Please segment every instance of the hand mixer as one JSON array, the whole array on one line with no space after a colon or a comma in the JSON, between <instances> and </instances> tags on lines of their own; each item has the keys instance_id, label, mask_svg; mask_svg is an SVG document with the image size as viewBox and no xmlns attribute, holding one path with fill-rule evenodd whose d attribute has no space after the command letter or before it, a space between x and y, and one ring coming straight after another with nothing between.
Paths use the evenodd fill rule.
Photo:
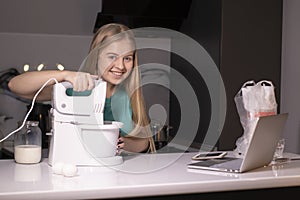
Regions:
<instances>
[{"instance_id":1,"label":"hand mixer","mask_svg":"<svg viewBox=\"0 0 300 200\"><path fill-rule=\"evenodd\" d=\"M73 86L68 82L56 83L53 88L51 116L52 116L52 125L50 145L48 163L52 166L56 163L66 163L78 166L108 166L121 164L123 160L121 156L116 156L116 148L119 134L119 130L122 126L122 122L105 122L103 119L103 112L105 103L106 91L106 82L97 79L94 89L83 93L69 92Z\"/></svg>"}]
</instances>

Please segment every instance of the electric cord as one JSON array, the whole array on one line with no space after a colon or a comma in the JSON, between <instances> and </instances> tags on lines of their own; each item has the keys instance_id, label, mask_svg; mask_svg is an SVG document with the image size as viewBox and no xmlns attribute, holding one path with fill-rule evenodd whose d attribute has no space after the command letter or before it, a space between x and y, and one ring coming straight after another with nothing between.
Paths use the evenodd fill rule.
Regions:
<instances>
[{"instance_id":1,"label":"electric cord","mask_svg":"<svg viewBox=\"0 0 300 200\"><path fill-rule=\"evenodd\" d=\"M7 139L8 138L15 133L21 130L24 126L28 117L32 110L34 106L35 102L36 99L39 94L46 86L50 81L54 80L56 84L57 83L59 82L54 78L51 78L45 82L42 86L36 93L33 98L31 105L31 106L25 117L21 126L15 130L9 133L7 136L0 140L0 143Z\"/></svg>"}]
</instances>

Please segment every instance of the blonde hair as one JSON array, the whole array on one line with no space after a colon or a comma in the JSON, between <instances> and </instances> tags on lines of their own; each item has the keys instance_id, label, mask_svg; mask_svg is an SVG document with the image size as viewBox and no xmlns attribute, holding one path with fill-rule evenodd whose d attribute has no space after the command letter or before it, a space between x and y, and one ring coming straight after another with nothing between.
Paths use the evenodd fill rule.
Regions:
<instances>
[{"instance_id":1,"label":"blonde hair","mask_svg":"<svg viewBox=\"0 0 300 200\"><path fill-rule=\"evenodd\" d=\"M121 84L125 86L125 89L130 98L130 101L132 109L132 119L135 125L134 129L128 135L128 137L132 137L136 136L149 138L149 149L151 152L155 152L155 147L151 132L149 126L149 121L148 117L146 113L145 105L140 84L140 74L138 64L137 53L135 50L134 55L134 65L131 73L129 77ZM120 24L115 23L111 23L105 25L98 29L93 38L92 42L90 46L90 53L98 54L98 51L94 51L99 47L100 48L108 43L111 43L111 39L116 40L114 39L124 38L128 39L135 44L134 34L130 30L127 26ZM90 66L97 66L97 59L91 59L93 63L87 64ZM96 69L94 69L94 72L99 71Z\"/></svg>"}]
</instances>

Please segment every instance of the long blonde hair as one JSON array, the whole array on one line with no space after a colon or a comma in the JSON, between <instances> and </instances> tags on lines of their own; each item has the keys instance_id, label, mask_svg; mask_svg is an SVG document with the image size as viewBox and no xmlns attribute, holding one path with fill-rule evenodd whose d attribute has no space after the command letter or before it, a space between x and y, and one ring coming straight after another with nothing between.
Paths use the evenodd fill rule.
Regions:
<instances>
[{"instance_id":1,"label":"long blonde hair","mask_svg":"<svg viewBox=\"0 0 300 200\"><path fill-rule=\"evenodd\" d=\"M135 125L134 129L128 135L129 137L132 136L146 137L149 138L149 149L151 152L155 152L155 147L151 132L149 126L149 119L146 113L145 105L140 84L140 74L138 64L137 53L135 50L134 55L134 65L131 73L129 77L125 79L123 84L127 93L129 96L132 109L132 119ZM120 35L120 37L125 38L131 40L135 44L134 34L130 30L127 26L120 24L115 23L111 23L105 25L98 29L93 38L92 42L90 46L90 53L97 47L105 46L108 40L107 39ZM97 66L96 62L89 66ZM94 52L98 54L97 50ZM98 71L97 69L94 70Z\"/></svg>"}]
</instances>

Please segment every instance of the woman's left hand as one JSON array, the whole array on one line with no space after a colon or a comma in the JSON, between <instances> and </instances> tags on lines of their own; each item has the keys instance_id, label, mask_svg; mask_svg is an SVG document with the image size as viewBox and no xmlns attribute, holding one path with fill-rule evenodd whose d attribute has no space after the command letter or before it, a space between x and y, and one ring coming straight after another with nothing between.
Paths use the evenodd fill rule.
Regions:
<instances>
[{"instance_id":1,"label":"woman's left hand","mask_svg":"<svg viewBox=\"0 0 300 200\"><path fill-rule=\"evenodd\" d=\"M124 146L124 138L123 137L119 137L117 145L117 154L118 154L123 150Z\"/></svg>"}]
</instances>

